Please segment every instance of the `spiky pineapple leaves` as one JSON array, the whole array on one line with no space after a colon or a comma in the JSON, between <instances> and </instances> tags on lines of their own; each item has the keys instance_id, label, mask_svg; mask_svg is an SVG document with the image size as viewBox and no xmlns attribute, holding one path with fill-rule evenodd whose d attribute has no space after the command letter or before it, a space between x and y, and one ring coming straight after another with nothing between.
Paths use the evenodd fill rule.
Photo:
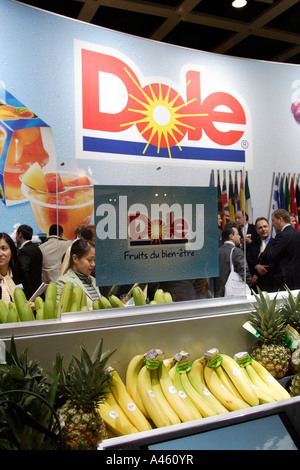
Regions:
<instances>
[{"instance_id":1,"label":"spiky pineapple leaves","mask_svg":"<svg viewBox=\"0 0 300 470\"><path fill-rule=\"evenodd\" d=\"M104 400L108 392L111 382L111 372L108 368L112 365L107 362L115 351L108 350L103 352L103 340L101 337L95 348L91 356L86 350L85 346L81 346L80 351L81 351L80 358L73 356L66 370L63 368L63 358L58 352L56 356L56 361L53 366L53 372L52 377L58 376L59 380L58 389L58 397L62 402L69 398L75 402L92 406L96 406Z\"/></svg>"},{"instance_id":2,"label":"spiky pineapple leaves","mask_svg":"<svg viewBox=\"0 0 300 470\"><path fill-rule=\"evenodd\" d=\"M264 294L257 286L258 294L254 292L253 293L258 305L252 304L254 311L250 313L250 323L260 335L259 340L265 342L281 342L283 337L283 331L286 325L283 313L281 312L281 308L277 306L277 295L271 300L268 294Z\"/></svg>"},{"instance_id":3,"label":"spiky pineapple leaves","mask_svg":"<svg viewBox=\"0 0 300 470\"><path fill-rule=\"evenodd\" d=\"M50 386L47 380L47 375L37 362L28 359L28 348L20 354L18 354L13 336L10 343L10 350L6 350L6 364L0 364L0 412L1 416L0 435L0 449L5 450L9 449L16 450L37 450L51 448L57 448L60 436L50 430L52 421L56 415L53 407L56 394L58 379L54 380Z\"/></svg>"},{"instance_id":4,"label":"spiky pineapple leaves","mask_svg":"<svg viewBox=\"0 0 300 470\"><path fill-rule=\"evenodd\" d=\"M300 289L296 297L292 292L285 284L285 288L287 292L287 297L283 298L282 305L282 312L284 316L286 323L291 325L294 328L300 333Z\"/></svg>"}]
</instances>

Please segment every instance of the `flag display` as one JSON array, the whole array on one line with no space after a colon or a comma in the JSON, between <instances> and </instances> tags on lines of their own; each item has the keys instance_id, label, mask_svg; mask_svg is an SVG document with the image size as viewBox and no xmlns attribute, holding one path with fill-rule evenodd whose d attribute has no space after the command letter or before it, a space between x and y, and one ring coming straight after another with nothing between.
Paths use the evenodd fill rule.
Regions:
<instances>
[{"instance_id":1,"label":"flag display","mask_svg":"<svg viewBox=\"0 0 300 470\"><path fill-rule=\"evenodd\" d=\"M271 221L271 216L273 211L279 209L284 209L291 213L295 214L296 224L295 228L299 231L300 209L300 197L299 178L299 174L297 177L292 175L278 174L275 178L275 172L273 178L272 199L270 208L271 210L269 216Z\"/></svg>"},{"instance_id":2,"label":"flag display","mask_svg":"<svg viewBox=\"0 0 300 470\"><path fill-rule=\"evenodd\" d=\"M234 221L235 219L234 197L233 182L231 171L229 171L229 193L228 197L229 209L230 221Z\"/></svg>"},{"instance_id":3,"label":"flag display","mask_svg":"<svg viewBox=\"0 0 300 470\"><path fill-rule=\"evenodd\" d=\"M228 174L224 169L223 174L222 186L221 183L220 170L216 170L216 179L214 174L214 170L211 170L209 186L217 186L218 202L218 210L222 216L222 228L228 221L235 221L235 215L238 210L244 210L248 215L250 223L253 219L253 213L249 185L248 176L246 173L245 184L244 186L243 170L235 171L233 180L232 170L228 170Z\"/></svg>"},{"instance_id":4,"label":"flag display","mask_svg":"<svg viewBox=\"0 0 300 470\"><path fill-rule=\"evenodd\" d=\"M278 180L278 176L276 176L275 179L273 187L273 191L272 208L272 212L279 209L280 208L279 201L279 189Z\"/></svg>"},{"instance_id":5,"label":"flag display","mask_svg":"<svg viewBox=\"0 0 300 470\"><path fill-rule=\"evenodd\" d=\"M280 178L279 195L279 208L284 209L286 209L285 203L284 186L284 176L283 174Z\"/></svg>"},{"instance_id":6,"label":"flag display","mask_svg":"<svg viewBox=\"0 0 300 470\"><path fill-rule=\"evenodd\" d=\"M218 210L221 214L222 220L222 229L228 221L235 221L235 215L238 210L241 210L248 214L248 219L249 223L254 223L253 212L248 175L247 170L245 173L245 178L242 170L234 170L234 177L233 170L223 171L223 178L221 183L220 170L216 170L216 178L214 170L211 170L210 177L209 186L217 186L218 202ZM269 222L271 227L271 216L274 211L278 209L284 209L294 214L296 219L296 229L300 230L300 188L299 175L282 174L273 172L273 178L269 210Z\"/></svg>"},{"instance_id":7,"label":"flag display","mask_svg":"<svg viewBox=\"0 0 300 470\"><path fill-rule=\"evenodd\" d=\"M289 181L289 177L287 176L286 175L285 182L284 196L285 200L285 209L288 211L290 211L290 194Z\"/></svg>"},{"instance_id":8,"label":"flag display","mask_svg":"<svg viewBox=\"0 0 300 470\"><path fill-rule=\"evenodd\" d=\"M234 190L234 201L235 213L240 210L240 204L239 193L238 184L237 171L235 171L235 175Z\"/></svg>"},{"instance_id":9,"label":"flag display","mask_svg":"<svg viewBox=\"0 0 300 470\"><path fill-rule=\"evenodd\" d=\"M230 221L229 207L228 202L227 188L226 181L226 173L224 170L223 175L223 180L221 197L222 205L222 228L224 228L225 224Z\"/></svg>"}]
</instances>

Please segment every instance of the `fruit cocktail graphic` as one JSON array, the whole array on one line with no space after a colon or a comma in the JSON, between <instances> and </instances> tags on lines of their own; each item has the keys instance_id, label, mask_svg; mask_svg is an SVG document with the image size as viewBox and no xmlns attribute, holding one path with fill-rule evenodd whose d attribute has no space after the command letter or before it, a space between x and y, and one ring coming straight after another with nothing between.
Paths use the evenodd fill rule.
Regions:
<instances>
[{"instance_id":1,"label":"fruit cocktail graphic","mask_svg":"<svg viewBox=\"0 0 300 470\"><path fill-rule=\"evenodd\" d=\"M42 232L48 233L49 227L53 224L60 224L63 228L63 234L64 238L71 240L75 238L74 230L78 224L89 224L92 217L94 205L94 192L93 187L96 182L82 172L65 171L44 173L39 164L35 162L21 178L22 182L21 188L24 195L30 202L34 217L38 226Z\"/></svg>"},{"instance_id":2,"label":"fruit cocktail graphic","mask_svg":"<svg viewBox=\"0 0 300 470\"><path fill-rule=\"evenodd\" d=\"M41 167L45 167L47 165L55 167L56 161L56 155L53 137L51 128L43 121L6 90L0 87L0 176L1 198L6 205L18 204L24 202L24 196L21 190L21 185L20 176L24 174L33 163L38 162Z\"/></svg>"}]
</instances>

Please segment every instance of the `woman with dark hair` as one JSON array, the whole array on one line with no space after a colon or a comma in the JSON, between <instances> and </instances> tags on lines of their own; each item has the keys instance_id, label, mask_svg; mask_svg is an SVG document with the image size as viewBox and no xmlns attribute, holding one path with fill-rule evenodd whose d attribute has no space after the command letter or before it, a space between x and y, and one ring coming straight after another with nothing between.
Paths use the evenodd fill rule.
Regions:
<instances>
[{"instance_id":1,"label":"woman with dark hair","mask_svg":"<svg viewBox=\"0 0 300 470\"><path fill-rule=\"evenodd\" d=\"M6 233L0 233L0 298L8 305L10 301L13 301L14 297L14 290L16 286L20 281L20 267L17 253L17 249L14 242L10 236Z\"/></svg>"},{"instance_id":2,"label":"woman with dark hair","mask_svg":"<svg viewBox=\"0 0 300 470\"><path fill-rule=\"evenodd\" d=\"M64 285L68 282L72 282L73 286L79 285L86 294L87 300L87 307L92 310L93 306L93 301L98 300L101 295L99 288L96 285L96 280L92 273L95 267L95 247L93 243L89 241L80 238L71 245L69 268L67 272L58 278L57 283L57 293L59 298Z\"/></svg>"}]
</instances>

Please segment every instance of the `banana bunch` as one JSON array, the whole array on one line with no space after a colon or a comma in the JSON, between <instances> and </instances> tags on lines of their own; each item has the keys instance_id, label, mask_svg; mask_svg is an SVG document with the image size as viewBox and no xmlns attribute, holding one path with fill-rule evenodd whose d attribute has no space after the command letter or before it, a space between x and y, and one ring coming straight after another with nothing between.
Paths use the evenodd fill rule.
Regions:
<instances>
[{"instance_id":1,"label":"banana bunch","mask_svg":"<svg viewBox=\"0 0 300 470\"><path fill-rule=\"evenodd\" d=\"M93 310L103 309L110 308L116 308L125 307L125 306L121 300L115 295L110 295L109 298L105 297L106 296L101 295L101 297L93 302Z\"/></svg>"},{"instance_id":2,"label":"banana bunch","mask_svg":"<svg viewBox=\"0 0 300 470\"><path fill-rule=\"evenodd\" d=\"M181 390L182 395L185 394L191 405L200 413L201 417L209 417L224 413L228 411L211 393L203 382L198 370L198 374L186 358L189 354L182 352L174 356L177 362L172 366L169 373L177 390Z\"/></svg>"},{"instance_id":3,"label":"banana bunch","mask_svg":"<svg viewBox=\"0 0 300 470\"><path fill-rule=\"evenodd\" d=\"M125 305L117 295L111 294L107 297L102 295L99 299L93 302L93 310L103 309L110 308L116 308L125 307ZM139 285L135 285L128 293L132 295L133 301L132 305L139 306L146 305L147 301L145 292ZM154 295L154 299L149 304L155 304L168 303L173 302L172 296L169 292L165 292L161 289L157 289Z\"/></svg>"},{"instance_id":4,"label":"banana bunch","mask_svg":"<svg viewBox=\"0 0 300 470\"><path fill-rule=\"evenodd\" d=\"M219 354L218 350L215 348L208 351L204 354L204 369L203 371L205 383L210 391L221 404L230 411L239 410L258 405L259 401L258 397L254 390L246 379L240 367L234 359L224 354Z\"/></svg>"},{"instance_id":5,"label":"banana bunch","mask_svg":"<svg viewBox=\"0 0 300 470\"><path fill-rule=\"evenodd\" d=\"M170 373L171 369L173 365L172 360L168 361L162 361L157 359L158 355L163 353L161 350L153 349L147 353L134 356L128 364L126 375L126 387L131 397L133 397L143 413L157 427L161 427L202 418L201 414L183 391L180 383L180 389L177 389Z\"/></svg>"},{"instance_id":6,"label":"banana bunch","mask_svg":"<svg viewBox=\"0 0 300 470\"><path fill-rule=\"evenodd\" d=\"M173 302L172 295L168 292L166 292L161 289L157 289L154 294L154 297L150 304L156 304L169 303Z\"/></svg>"},{"instance_id":7,"label":"banana bunch","mask_svg":"<svg viewBox=\"0 0 300 470\"><path fill-rule=\"evenodd\" d=\"M39 296L34 300L36 315L36 320L52 319L57 318L57 287L55 283L51 282L47 287L45 294L45 301Z\"/></svg>"},{"instance_id":8,"label":"banana bunch","mask_svg":"<svg viewBox=\"0 0 300 470\"><path fill-rule=\"evenodd\" d=\"M124 383L116 370L110 368L112 376L111 387L104 403L99 405L99 410L105 422L108 429L113 435L117 436L135 433L152 429L151 425L137 405L129 394Z\"/></svg>"},{"instance_id":9,"label":"banana bunch","mask_svg":"<svg viewBox=\"0 0 300 470\"><path fill-rule=\"evenodd\" d=\"M0 318L2 323L20 322L36 320L32 309L26 297L24 291L20 287L16 287L14 291L14 301L9 302L8 307L1 299L0 304Z\"/></svg>"},{"instance_id":10,"label":"banana bunch","mask_svg":"<svg viewBox=\"0 0 300 470\"><path fill-rule=\"evenodd\" d=\"M134 305L138 306L141 305L146 305L146 300L145 295L143 291L140 286L135 286L132 290L132 294L134 301Z\"/></svg>"},{"instance_id":11,"label":"banana bunch","mask_svg":"<svg viewBox=\"0 0 300 470\"><path fill-rule=\"evenodd\" d=\"M122 435L181 423L203 418L210 417L290 397L289 393L269 373L264 367L245 353L239 353L233 358L225 354L219 354L216 348L207 351L202 357L196 359L191 363L187 360L188 354L184 350L171 357L162 360L158 357L164 353L159 349L153 349L144 354L138 354L132 357L127 367L125 381L114 370L110 392L105 403L100 405L102 415L112 435Z\"/></svg>"},{"instance_id":12,"label":"banana bunch","mask_svg":"<svg viewBox=\"0 0 300 470\"><path fill-rule=\"evenodd\" d=\"M233 358L225 354L219 354L218 350L215 348L206 352L203 357L196 360L192 365L192 369L213 395L228 411L235 411L265 403L269 403L280 399L287 398L290 396L286 390L269 373L264 367L245 353L239 353Z\"/></svg>"},{"instance_id":13,"label":"banana bunch","mask_svg":"<svg viewBox=\"0 0 300 470\"><path fill-rule=\"evenodd\" d=\"M234 358L240 366L243 373L256 393L261 404L268 403L291 397L290 395L284 387L269 373L265 367L251 357L246 351L242 353L237 353Z\"/></svg>"}]
</instances>

